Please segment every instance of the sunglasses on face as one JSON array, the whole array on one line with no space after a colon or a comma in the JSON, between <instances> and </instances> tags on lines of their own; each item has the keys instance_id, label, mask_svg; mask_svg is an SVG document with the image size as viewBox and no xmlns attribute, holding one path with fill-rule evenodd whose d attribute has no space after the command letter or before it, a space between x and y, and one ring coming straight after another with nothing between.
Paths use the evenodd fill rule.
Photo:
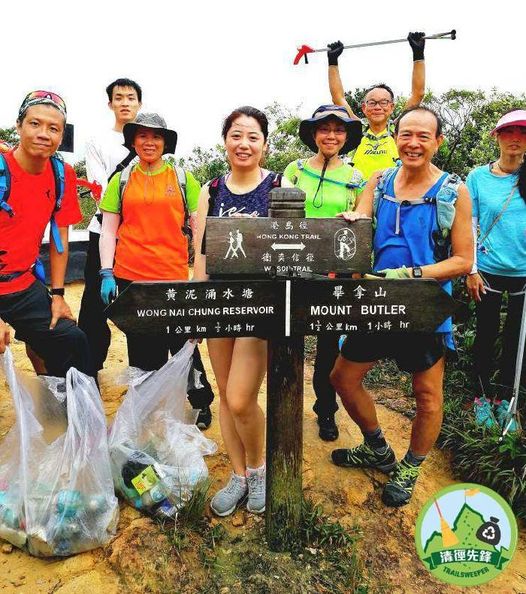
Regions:
<instances>
[{"instance_id":1,"label":"sunglasses on face","mask_svg":"<svg viewBox=\"0 0 526 594\"><path fill-rule=\"evenodd\" d=\"M66 110L66 105L64 101L58 94L48 91L41 90L37 90L30 93L25 97L24 103L40 99L47 99L52 101Z\"/></svg>"}]
</instances>

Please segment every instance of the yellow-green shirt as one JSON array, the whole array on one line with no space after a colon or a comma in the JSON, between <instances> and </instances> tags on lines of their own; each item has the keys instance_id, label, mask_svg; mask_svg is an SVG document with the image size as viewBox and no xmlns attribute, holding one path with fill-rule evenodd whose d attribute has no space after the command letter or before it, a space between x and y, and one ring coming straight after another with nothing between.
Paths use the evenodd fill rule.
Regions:
<instances>
[{"instance_id":1,"label":"yellow-green shirt","mask_svg":"<svg viewBox=\"0 0 526 594\"><path fill-rule=\"evenodd\" d=\"M325 180L320 184L321 171L311 167L306 160L291 162L286 168L283 175L297 187L304 191L306 195L305 202L305 213L307 218L331 218L342 212L353 209L357 197L363 188L363 179L361 173L356 169L347 164L343 164L337 168L326 171Z\"/></svg>"},{"instance_id":2,"label":"yellow-green shirt","mask_svg":"<svg viewBox=\"0 0 526 594\"><path fill-rule=\"evenodd\" d=\"M350 160L355 167L360 170L365 180L368 180L375 171L385 169L394 166L398 158L398 153L395 141L392 135L386 129L377 135L373 134L370 129L367 128L357 149L349 154Z\"/></svg>"}]
</instances>

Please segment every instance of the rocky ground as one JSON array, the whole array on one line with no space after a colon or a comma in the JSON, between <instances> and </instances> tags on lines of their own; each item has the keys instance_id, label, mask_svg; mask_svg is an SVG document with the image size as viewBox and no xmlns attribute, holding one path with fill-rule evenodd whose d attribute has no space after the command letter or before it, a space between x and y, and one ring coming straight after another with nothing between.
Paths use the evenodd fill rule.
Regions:
<instances>
[{"instance_id":1,"label":"rocky ground","mask_svg":"<svg viewBox=\"0 0 526 594\"><path fill-rule=\"evenodd\" d=\"M263 522L241 510L232 517L218 521L209 517L205 523L208 527L204 533L162 528L125 504L121 504L121 515L116 538L104 548L65 559L39 560L0 542L0 592L7 594L83 594L209 592L224 594L243 592L294 593L339 592L343 590L301 585L305 576L315 571L317 562L322 564L321 553L314 549L299 560L292 560L289 555L269 554L261 540ZM361 536L358 546L359 556L371 591L388 591L394 594L426 594L432 592L444 594L461 590L433 580L416 555L414 540L416 518L425 501L439 489L454 482L447 454L434 450L424 468L411 504L401 509L387 509L381 504L380 496L385 477L379 472L335 468L329 461L330 449L359 443L360 435L341 410L338 415L341 436L337 442L328 445L318 439L315 417L312 411L311 366L306 365L304 432L304 494L316 503L321 503L327 515ZM120 332L114 329L110 355L102 375L101 390L108 419L114 414L126 390L116 383L116 378L126 365L125 343ZM526 594L526 528L521 524L519 547L511 564L501 576L486 586L469 588L472 593ZM381 423L397 454L402 456L408 445L410 422L407 417L383 405L378 405ZM230 471L222 446L217 416L206 434L219 444L218 454L207 459L210 472L212 494L225 481ZM0 379L0 442L14 421L11 400L4 381ZM13 349L18 367L29 372L30 368L21 343L15 343ZM68 299L74 308L78 308L82 285L68 287ZM376 395L383 403L404 398L395 392L381 391ZM211 381L213 377L203 344L203 353ZM261 391L261 403L265 403L265 386ZM213 406L214 416L217 410L216 400Z\"/></svg>"}]
</instances>

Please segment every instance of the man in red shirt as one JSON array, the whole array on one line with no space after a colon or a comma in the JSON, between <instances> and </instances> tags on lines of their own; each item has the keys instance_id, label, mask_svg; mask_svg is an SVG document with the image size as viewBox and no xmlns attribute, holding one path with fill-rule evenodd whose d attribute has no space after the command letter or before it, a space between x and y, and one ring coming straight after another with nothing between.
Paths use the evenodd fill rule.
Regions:
<instances>
[{"instance_id":1,"label":"man in red shirt","mask_svg":"<svg viewBox=\"0 0 526 594\"><path fill-rule=\"evenodd\" d=\"M64 191L60 207L57 211L55 174L50 158L57 150L62 138L66 121L66 105L60 96L46 91L34 91L26 96L19 110L17 121L17 130L20 140L17 147L3 155L8 171L9 186L8 201L1 204L0 213L0 354L4 351L10 339L9 323L15 330L17 338L27 343L37 355L43 359L48 375L63 376L72 365L84 373L92 374L88 345L85 335L76 325L71 311L64 298L64 280L68 257L68 226L82 219L77 197L75 173L69 165L65 164ZM45 228L53 217L61 240L50 236L50 264L51 288L50 292L35 276L34 264L38 257ZM64 247L61 253L59 243Z\"/></svg>"}]
</instances>

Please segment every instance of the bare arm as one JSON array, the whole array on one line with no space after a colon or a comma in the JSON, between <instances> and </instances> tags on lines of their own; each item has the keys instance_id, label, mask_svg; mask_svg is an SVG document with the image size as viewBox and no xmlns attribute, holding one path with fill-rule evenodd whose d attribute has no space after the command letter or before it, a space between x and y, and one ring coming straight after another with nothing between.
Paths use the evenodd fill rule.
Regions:
<instances>
[{"instance_id":1,"label":"bare arm","mask_svg":"<svg viewBox=\"0 0 526 594\"><path fill-rule=\"evenodd\" d=\"M408 34L408 41L413 53L413 64L411 88L411 95L406 103L405 108L418 106L422 101L425 94L425 60L424 62L425 34L422 32L413 32Z\"/></svg>"},{"instance_id":2,"label":"bare arm","mask_svg":"<svg viewBox=\"0 0 526 594\"><path fill-rule=\"evenodd\" d=\"M412 86L411 95L406 103L405 108L418 106L423 100L425 92L425 60L421 60L413 62L412 81Z\"/></svg>"},{"instance_id":3,"label":"bare arm","mask_svg":"<svg viewBox=\"0 0 526 594\"><path fill-rule=\"evenodd\" d=\"M10 332L9 327L0 317L0 354L4 353L6 348L10 343Z\"/></svg>"},{"instance_id":4,"label":"bare arm","mask_svg":"<svg viewBox=\"0 0 526 594\"><path fill-rule=\"evenodd\" d=\"M59 227L59 232L63 249L62 253L58 253L52 234L50 234L50 249L49 253L50 263L50 267L51 287L60 289L64 287L64 283L69 254L68 243L68 227ZM51 320L50 329L54 328L59 319L64 318L74 320L74 317L70 309L63 296L53 295L51 305Z\"/></svg>"},{"instance_id":5,"label":"bare arm","mask_svg":"<svg viewBox=\"0 0 526 594\"><path fill-rule=\"evenodd\" d=\"M383 172L381 170L372 174L361 194L357 197L357 203L355 209L337 215L350 222L364 218L372 218L373 212L373 207L374 191L379 179Z\"/></svg>"},{"instance_id":6,"label":"bare arm","mask_svg":"<svg viewBox=\"0 0 526 594\"><path fill-rule=\"evenodd\" d=\"M206 273L206 256L201 253L204 233L206 226L206 221L209 205L209 193L208 184L202 187L200 194L196 218L195 222L194 243L194 269L193 280L200 281L207 280L208 276Z\"/></svg>"},{"instance_id":7,"label":"bare arm","mask_svg":"<svg viewBox=\"0 0 526 594\"><path fill-rule=\"evenodd\" d=\"M113 268L115 254L117 233L121 218L121 214L103 211L102 231L100 237L99 248L101 263L101 268Z\"/></svg>"},{"instance_id":8,"label":"bare arm","mask_svg":"<svg viewBox=\"0 0 526 594\"><path fill-rule=\"evenodd\" d=\"M328 69L329 87L332 100L335 105L339 105L345 107L350 117L356 119L357 117L349 104L346 100L342 82L340 76L338 66L329 66Z\"/></svg>"}]
</instances>

